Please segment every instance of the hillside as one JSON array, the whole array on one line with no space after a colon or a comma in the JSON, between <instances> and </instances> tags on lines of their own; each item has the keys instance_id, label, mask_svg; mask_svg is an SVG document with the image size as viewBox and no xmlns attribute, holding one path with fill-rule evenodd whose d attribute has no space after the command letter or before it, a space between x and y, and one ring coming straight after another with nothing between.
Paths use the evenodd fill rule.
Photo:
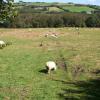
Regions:
<instances>
[{"instance_id":1,"label":"hillside","mask_svg":"<svg viewBox=\"0 0 100 100\"><path fill-rule=\"evenodd\" d=\"M19 28L40 28L57 27L100 27L100 6L92 5L72 4L74 3L60 3L54 2L54 3L36 2L18 2L20 3L15 3L14 5L16 9L16 13L14 18L9 19L3 23L0 23L0 27Z\"/></svg>"},{"instance_id":2,"label":"hillside","mask_svg":"<svg viewBox=\"0 0 100 100\"><path fill-rule=\"evenodd\" d=\"M100 9L100 7L95 5L94 6L92 5L86 5L74 4L62 3L58 3L56 2L52 3L38 2L30 3L32 2L28 3L24 2L19 2L21 3L15 3L16 8L19 9L20 12L24 13L28 12L29 14L29 12L34 13L49 13L56 12L54 13L58 12L62 13L63 12L72 12L85 13L90 14L94 11L98 9Z\"/></svg>"}]
</instances>

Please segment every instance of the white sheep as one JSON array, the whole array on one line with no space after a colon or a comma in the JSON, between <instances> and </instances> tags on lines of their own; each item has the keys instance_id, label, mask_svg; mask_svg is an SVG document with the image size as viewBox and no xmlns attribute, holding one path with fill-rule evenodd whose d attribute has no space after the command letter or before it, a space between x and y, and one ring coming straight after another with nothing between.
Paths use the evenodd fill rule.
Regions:
<instances>
[{"instance_id":1,"label":"white sheep","mask_svg":"<svg viewBox=\"0 0 100 100\"><path fill-rule=\"evenodd\" d=\"M47 33L46 32L45 37L48 37L50 35Z\"/></svg>"},{"instance_id":2,"label":"white sheep","mask_svg":"<svg viewBox=\"0 0 100 100\"><path fill-rule=\"evenodd\" d=\"M58 38L56 34L51 34L51 37Z\"/></svg>"},{"instance_id":3,"label":"white sheep","mask_svg":"<svg viewBox=\"0 0 100 100\"><path fill-rule=\"evenodd\" d=\"M46 32L45 37L47 37L50 36L48 37L58 38L58 34L57 34L53 32L54 33L47 33ZM50 30L49 32L51 32Z\"/></svg>"},{"instance_id":4,"label":"white sheep","mask_svg":"<svg viewBox=\"0 0 100 100\"><path fill-rule=\"evenodd\" d=\"M57 67L55 62L53 61L48 61L47 63L46 61L46 66L48 73L49 74L51 70L55 70L56 72Z\"/></svg>"},{"instance_id":5,"label":"white sheep","mask_svg":"<svg viewBox=\"0 0 100 100\"><path fill-rule=\"evenodd\" d=\"M0 47L6 46L6 43L4 41L0 40Z\"/></svg>"}]
</instances>

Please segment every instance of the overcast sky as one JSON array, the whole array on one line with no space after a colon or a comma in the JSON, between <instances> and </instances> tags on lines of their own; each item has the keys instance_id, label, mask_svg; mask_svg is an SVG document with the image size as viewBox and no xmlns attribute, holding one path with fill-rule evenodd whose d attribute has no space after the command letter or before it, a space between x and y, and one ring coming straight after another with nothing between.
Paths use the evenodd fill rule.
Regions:
<instances>
[{"instance_id":1,"label":"overcast sky","mask_svg":"<svg viewBox=\"0 0 100 100\"><path fill-rule=\"evenodd\" d=\"M21 1L29 2L71 2L76 3L87 4L100 5L100 0L23 0ZM16 2L20 1L21 0L13 0Z\"/></svg>"}]
</instances>

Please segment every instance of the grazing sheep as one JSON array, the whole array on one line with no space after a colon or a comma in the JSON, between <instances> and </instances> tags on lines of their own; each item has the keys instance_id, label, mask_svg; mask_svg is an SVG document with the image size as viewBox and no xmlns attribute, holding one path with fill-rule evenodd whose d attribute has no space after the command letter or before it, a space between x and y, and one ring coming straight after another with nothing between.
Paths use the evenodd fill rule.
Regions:
<instances>
[{"instance_id":1,"label":"grazing sheep","mask_svg":"<svg viewBox=\"0 0 100 100\"><path fill-rule=\"evenodd\" d=\"M77 30L79 30L78 26L76 29Z\"/></svg>"},{"instance_id":2,"label":"grazing sheep","mask_svg":"<svg viewBox=\"0 0 100 100\"><path fill-rule=\"evenodd\" d=\"M47 33L46 32L45 37L51 36L49 37L58 38L58 35L55 33Z\"/></svg>"},{"instance_id":3,"label":"grazing sheep","mask_svg":"<svg viewBox=\"0 0 100 100\"><path fill-rule=\"evenodd\" d=\"M53 61L48 61L47 63L46 61L46 66L48 73L49 74L51 70L56 70L57 68L56 63Z\"/></svg>"},{"instance_id":4,"label":"grazing sheep","mask_svg":"<svg viewBox=\"0 0 100 100\"><path fill-rule=\"evenodd\" d=\"M55 38L58 38L57 35L58 34L52 33L51 36Z\"/></svg>"},{"instance_id":5,"label":"grazing sheep","mask_svg":"<svg viewBox=\"0 0 100 100\"><path fill-rule=\"evenodd\" d=\"M78 32L78 36L80 34L79 29L77 26L76 31Z\"/></svg>"},{"instance_id":6,"label":"grazing sheep","mask_svg":"<svg viewBox=\"0 0 100 100\"><path fill-rule=\"evenodd\" d=\"M0 47L3 48L1 47L6 46L6 43L4 41L0 40Z\"/></svg>"},{"instance_id":7,"label":"grazing sheep","mask_svg":"<svg viewBox=\"0 0 100 100\"><path fill-rule=\"evenodd\" d=\"M30 28L29 31L30 32L33 30Z\"/></svg>"},{"instance_id":8,"label":"grazing sheep","mask_svg":"<svg viewBox=\"0 0 100 100\"><path fill-rule=\"evenodd\" d=\"M49 34L47 34L49 33L45 34L45 37L48 37Z\"/></svg>"}]
</instances>

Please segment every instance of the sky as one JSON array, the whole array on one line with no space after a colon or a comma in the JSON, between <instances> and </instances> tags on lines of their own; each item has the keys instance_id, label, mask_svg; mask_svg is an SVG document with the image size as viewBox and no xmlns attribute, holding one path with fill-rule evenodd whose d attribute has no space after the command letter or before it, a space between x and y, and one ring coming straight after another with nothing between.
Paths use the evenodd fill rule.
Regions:
<instances>
[{"instance_id":1,"label":"sky","mask_svg":"<svg viewBox=\"0 0 100 100\"><path fill-rule=\"evenodd\" d=\"M100 0L13 0L16 2L20 1L29 2L67 2L65 3L70 2L83 4L87 4L100 5Z\"/></svg>"}]
</instances>

